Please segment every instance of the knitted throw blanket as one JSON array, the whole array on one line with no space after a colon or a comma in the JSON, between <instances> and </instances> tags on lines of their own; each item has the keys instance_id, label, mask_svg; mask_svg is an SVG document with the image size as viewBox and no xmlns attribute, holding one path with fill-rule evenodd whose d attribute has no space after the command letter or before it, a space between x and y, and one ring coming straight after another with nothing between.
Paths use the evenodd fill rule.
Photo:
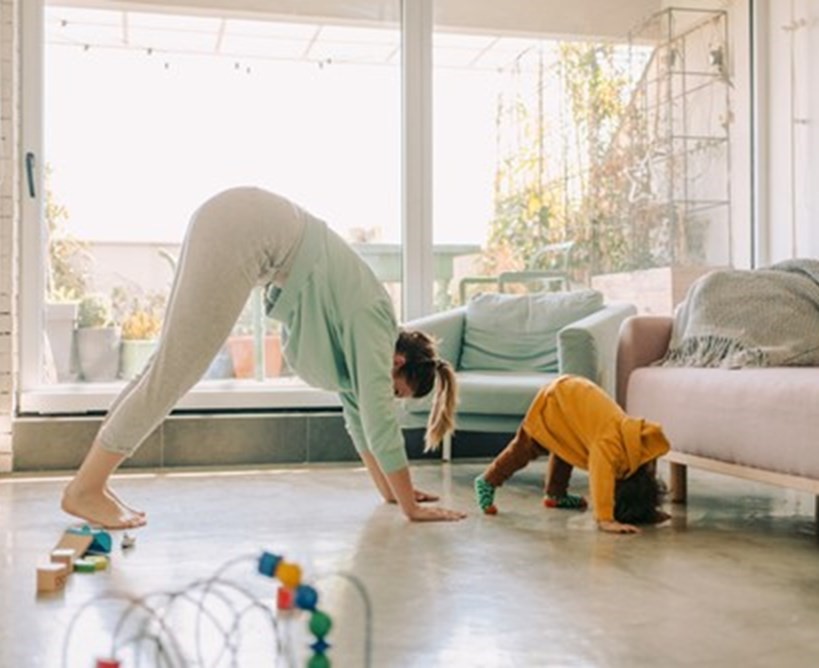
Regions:
<instances>
[{"instance_id":1,"label":"knitted throw blanket","mask_svg":"<svg viewBox=\"0 0 819 668\"><path fill-rule=\"evenodd\" d=\"M657 364L664 366L683 366L733 368L775 366L819 366L819 260L795 259L778 263L766 269L746 270L718 270L704 276L691 285L685 301L676 308L668 353Z\"/></svg>"}]
</instances>

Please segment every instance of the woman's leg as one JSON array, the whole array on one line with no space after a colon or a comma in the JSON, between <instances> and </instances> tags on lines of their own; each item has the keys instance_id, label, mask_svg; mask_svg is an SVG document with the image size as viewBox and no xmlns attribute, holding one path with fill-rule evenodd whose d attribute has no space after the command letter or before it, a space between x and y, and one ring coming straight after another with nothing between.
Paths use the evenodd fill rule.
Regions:
<instances>
[{"instance_id":1,"label":"woman's leg","mask_svg":"<svg viewBox=\"0 0 819 668\"><path fill-rule=\"evenodd\" d=\"M475 489L477 502L482 511L488 514L495 514L497 510L494 504L494 491L514 474L542 454L544 450L520 427L515 436L506 447L493 461L480 477L475 479Z\"/></svg>"},{"instance_id":2,"label":"woman's leg","mask_svg":"<svg viewBox=\"0 0 819 668\"><path fill-rule=\"evenodd\" d=\"M246 226L234 224L236 217L253 215L246 197L238 198L230 191L209 201L194 216L188 230L168 304L157 350L143 372L128 385L111 407L84 462L64 492L62 507L67 512L108 528L127 528L144 524L144 517L130 510L113 494L106 491L110 476L162 421L177 402L202 376L233 327L260 275L260 240L249 234Z\"/></svg>"}]
</instances>

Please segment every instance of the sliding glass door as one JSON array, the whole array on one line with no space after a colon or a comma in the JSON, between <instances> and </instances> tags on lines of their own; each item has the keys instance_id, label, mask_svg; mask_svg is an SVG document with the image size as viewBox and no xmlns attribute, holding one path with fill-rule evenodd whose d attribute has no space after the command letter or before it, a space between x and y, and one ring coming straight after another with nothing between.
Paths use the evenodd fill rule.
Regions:
<instances>
[{"instance_id":1,"label":"sliding glass door","mask_svg":"<svg viewBox=\"0 0 819 668\"><path fill-rule=\"evenodd\" d=\"M375 1L316 15L308 2L295 10L291 3L271 3L271 14L241 12L231 3L216 11L181 10L137 3L121 9L100 9L84 3L45 3L42 15L42 143L31 178L43 189L42 294L25 295L42 303L43 341L37 387L74 388L91 403L101 403L141 369L156 344L182 238L191 214L206 198L234 185L255 185L281 193L323 219L357 249L381 277L401 312L401 41L399 0ZM211 399L218 390L244 388L245 395L257 380L282 393L282 401L303 387L282 358L280 331L263 316L260 291L252 295L236 327L208 371L201 387Z\"/></svg>"}]
</instances>

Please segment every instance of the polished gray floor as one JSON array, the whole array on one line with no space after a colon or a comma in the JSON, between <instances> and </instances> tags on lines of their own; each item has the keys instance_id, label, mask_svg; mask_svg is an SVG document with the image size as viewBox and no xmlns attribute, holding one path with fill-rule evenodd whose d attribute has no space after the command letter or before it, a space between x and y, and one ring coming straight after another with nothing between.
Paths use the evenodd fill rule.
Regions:
<instances>
[{"instance_id":1,"label":"polished gray floor","mask_svg":"<svg viewBox=\"0 0 819 668\"><path fill-rule=\"evenodd\" d=\"M64 478L0 478L1 559L0 564L0 663L1 667L66 666L91 667L116 644L126 666L179 665L306 666L306 618L302 615L281 616L274 629L266 608L275 598L275 583L252 572L261 548L276 552L303 566L305 581L317 586L320 607L334 617L330 655L336 668L365 666L366 615L362 597L348 576L363 584L372 604L372 667L684 666L814 666L819 664L819 547L813 534L811 496L694 471L689 474L689 505L672 508L672 522L634 537L597 533L589 513L543 509L539 503L540 465L523 471L498 493L501 515L486 518L474 512L459 524L410 524L396 508L379 503L364 470L347 465L250 471L131 474L117 479L117 490L150 513L150 526L137 532L137 546L123 553L117 532L110 571L72 576L64 593L37 597L34 584L35 568L71 522L56 507ZM428 465L414 467L417 486L442 493L448 504L473 511L472 480L485 464L469 461L450 466ZM124 614L135 601L165 611L164 626L138 606ZM576 485L584 490L587 479L578 473ZM200 582L221 575L209 588Z\"/></svg>"}]
</instances>

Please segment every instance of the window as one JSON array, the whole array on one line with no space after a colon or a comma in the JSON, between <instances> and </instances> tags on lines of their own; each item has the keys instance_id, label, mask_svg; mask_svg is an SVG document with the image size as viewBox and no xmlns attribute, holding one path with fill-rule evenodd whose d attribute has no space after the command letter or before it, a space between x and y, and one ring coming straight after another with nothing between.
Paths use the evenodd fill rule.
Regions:
<instances>
[{"instance_id":1,"label":"window","mask_svg":"<svg viewBox=\"0 0 819 668\"><path fill-rule=\"evenodd\" d=\"M634 302L643 313L669 314L694 279L713 268L748 264L750 243L748 133L744 131L748 108L748 36L740 15L733 30L727 10L630 8L612 16L601 3L585 16L583 4L558 12L546 3L524 3L514 17L491 13L491 3L476 3L468 19L459 13L457 0L438 0L434 40L434 239L436 248L455 256L445 284L439 284L434 298L438 310L464 302L477 291L561 290L589 287L601 290L610 299Z\"/></svg>"},{"instance_id":2,"label":"window","mask_svg":"<svg viewBox=\"0 0 819 668\"><path fill-rule=\"evenodd\" d=\"M46 3L43 14L44 56L43 141L46 272L43 283L46 338L36 387L79 388L87 401L92 391L108 397L140 370L155 347L183 235L192 211L210 196L233 185L257 185L285 195L324 220L355 247L383 279L400 312L401 278L400 118L400 36L397 0L386 14L382 2L372 3L373 19L300 15L251 18L230 12L201 14L139 8L110 10ZM267 390L279 388L286 395L303 386L283 361L278 326L264 317L261 290L256 291L200 386L212 393L266 381Z\"/></svg>"}]
</instances>

